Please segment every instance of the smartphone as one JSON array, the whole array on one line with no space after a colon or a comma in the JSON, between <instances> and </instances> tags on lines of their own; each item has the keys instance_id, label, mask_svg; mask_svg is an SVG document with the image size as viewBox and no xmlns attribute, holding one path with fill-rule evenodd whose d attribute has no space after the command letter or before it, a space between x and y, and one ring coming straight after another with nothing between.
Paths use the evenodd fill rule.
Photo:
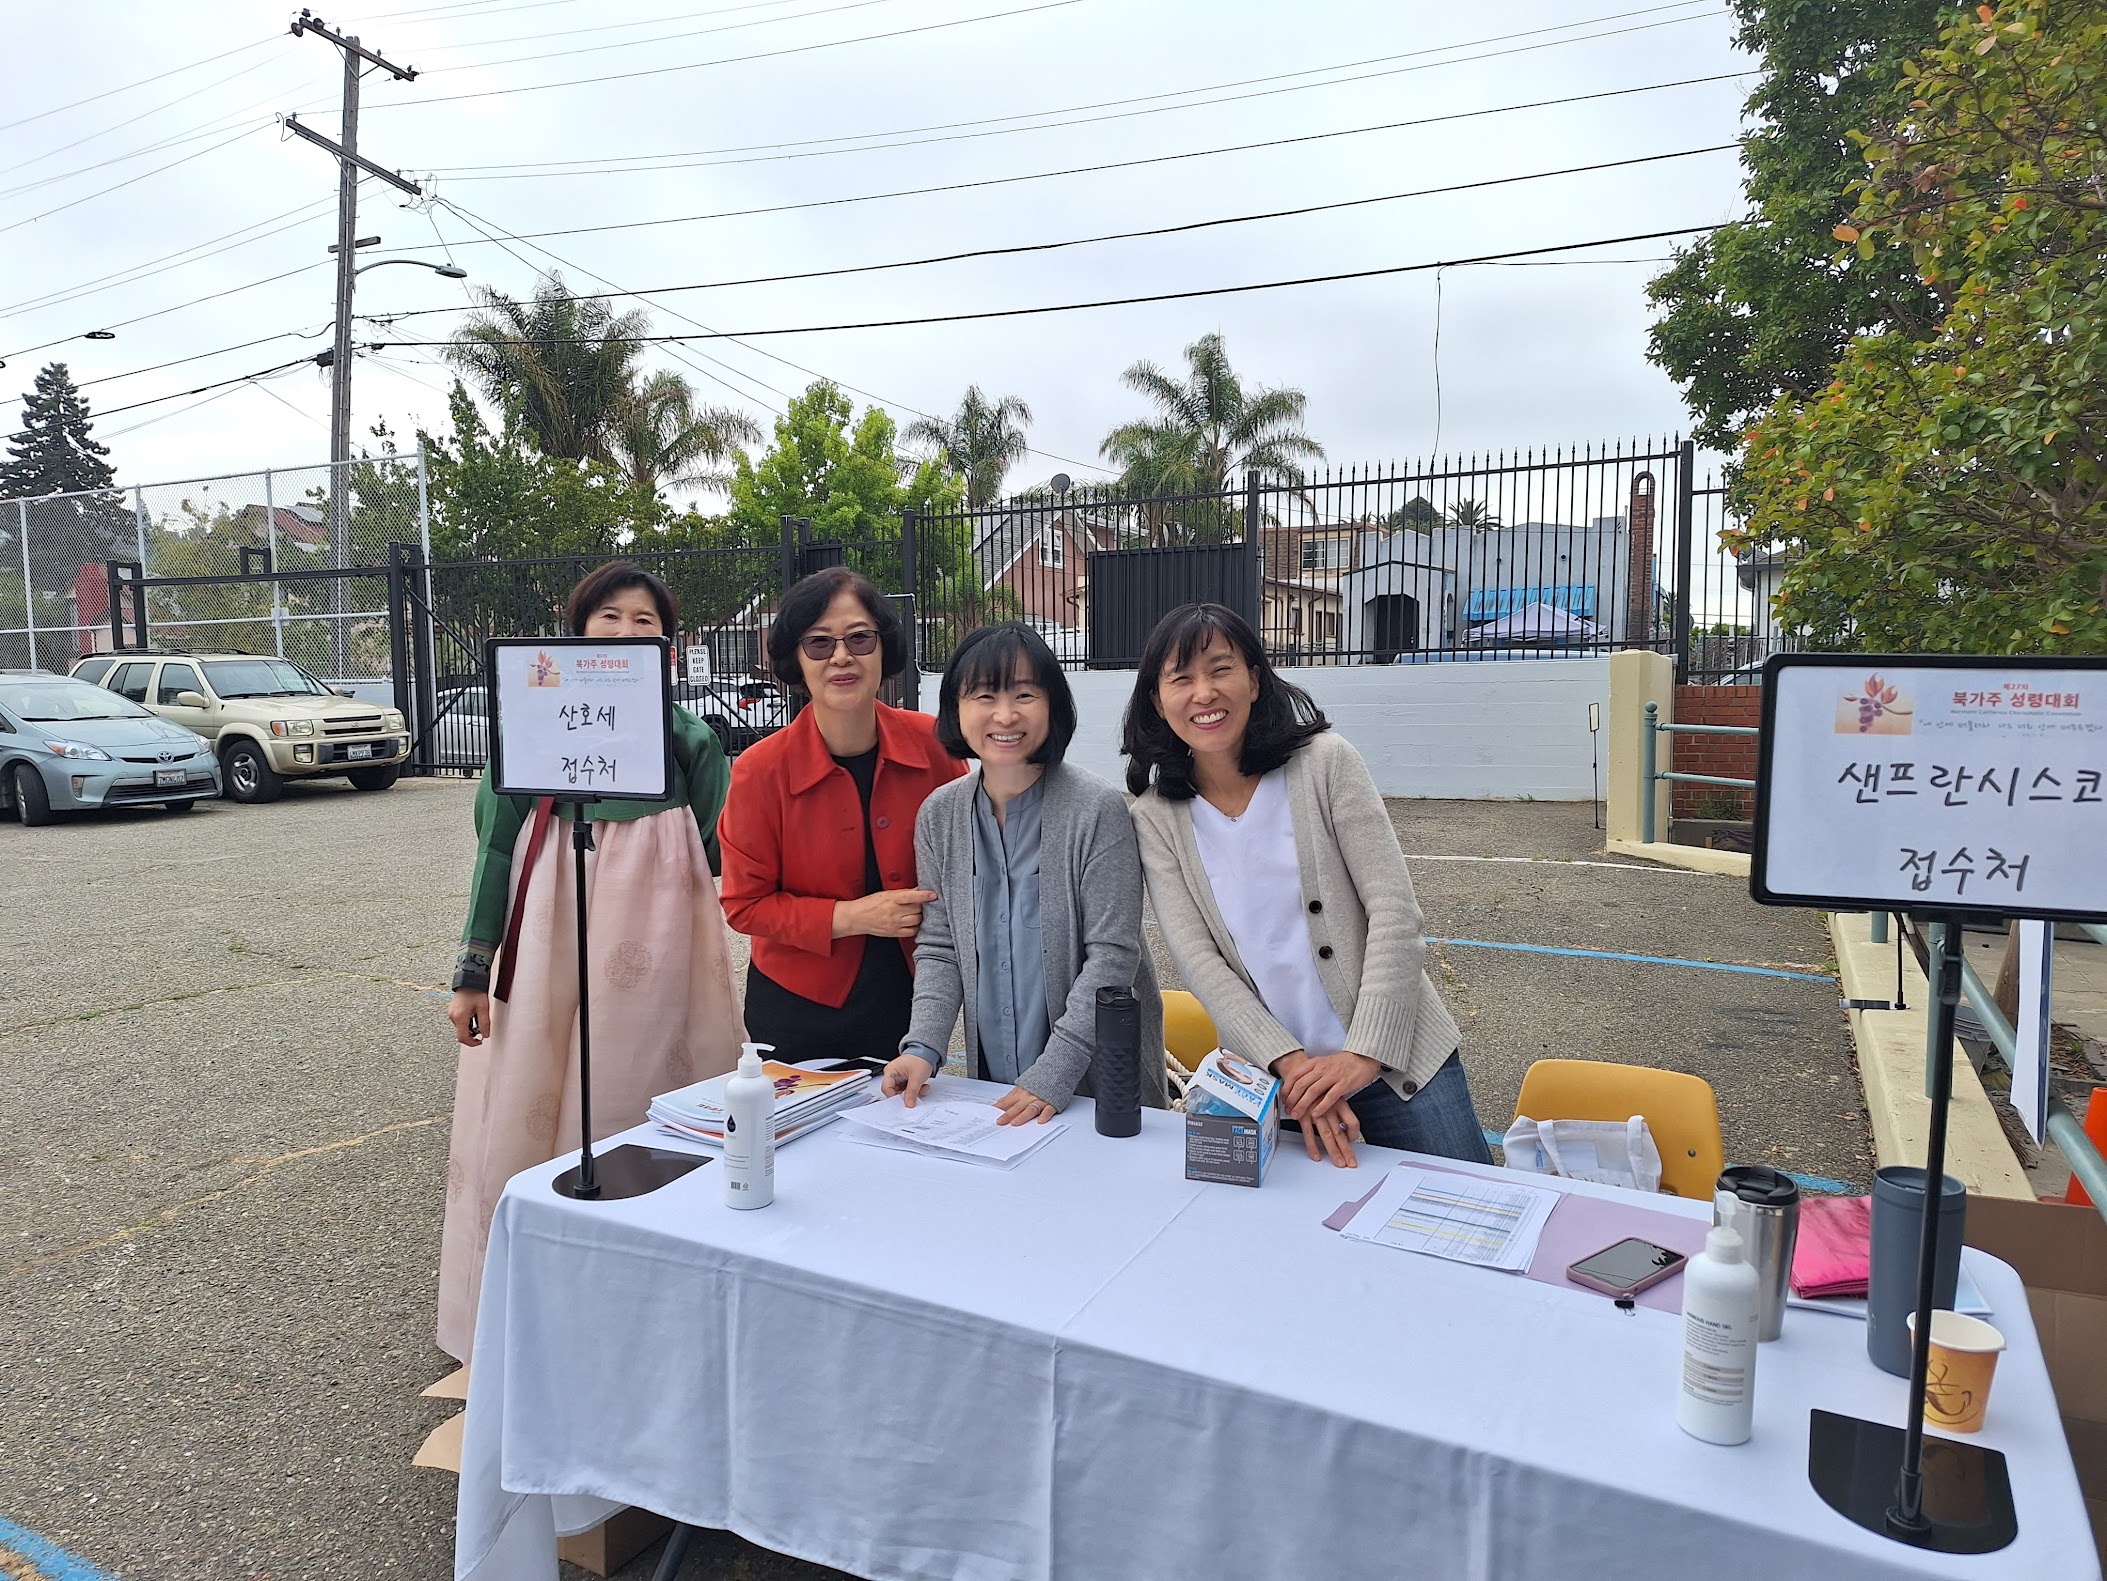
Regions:
<instances>
[{"instance_id":1,"label":"smartphone","mask_svg":"<svg viewBox=\"0 0 2107 1581\"><path fill-rule=\"evenodd\" d=\"M1639 1238L1628 1238L1568 1266L1569 1279L1612 1296L1634 1295L1678 1273L1686 1261L1685 1255Z\"/></svg>"}]
</instances>

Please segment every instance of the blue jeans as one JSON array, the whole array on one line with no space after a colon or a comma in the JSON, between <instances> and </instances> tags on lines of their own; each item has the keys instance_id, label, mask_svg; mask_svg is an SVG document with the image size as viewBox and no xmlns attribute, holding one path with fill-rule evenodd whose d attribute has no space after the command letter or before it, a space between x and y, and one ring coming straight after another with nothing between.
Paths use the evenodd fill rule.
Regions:
<instances>
[{"instance_id":1,"label":"blue jeans","mask_svg":"<svg viewBox=\"0 0 2107 1581\"><path fill-rule=\"evenodd\" d=\"M1486 1164L1493 1162L1473 1104L1459 1052L1452 1053L1429 1082L1407 1102L1380 1078L1347 1099L1361 1125L1363 1139L1367 1144Z\"/></svg>"}]
</instances>

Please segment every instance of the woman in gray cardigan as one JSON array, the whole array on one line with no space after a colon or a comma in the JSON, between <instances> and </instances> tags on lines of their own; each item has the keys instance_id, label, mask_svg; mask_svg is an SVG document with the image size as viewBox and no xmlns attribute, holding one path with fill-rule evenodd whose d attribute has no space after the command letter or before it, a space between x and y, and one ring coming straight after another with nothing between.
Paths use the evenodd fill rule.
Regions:
<instances>
[{"instance_id":1,"label":"woman in gray cardigan","mask_svg":"<svg viewBox=\"0 0 2107 1581\"><path fill-rule=\"evenodd\" d=\"M917 881L937 896L924 904L915 950L915 989L910 1026L882 1086L912 1104L940 1065L962 1007L970 1074L1010 1086L997 1104L1000 1124L1044 1123L1089 1085L1098 989L1129 987L1140 1002L1141 1102L1159 1108L1165 1104L1161 1001L1142 931L1142 876L1134 832L1117 789L1061 761L1077 721L1071 692L1045 640L1026 625L1004 624L971 631L956 650L942 680L936 736L954 757L980 759L980 770L932 792L917 815Z\"/></svg>"},{"instance_id":2,"label":"woman in gray cardigan","mask_svg":"<svg viewBox=\"0 0 2107 1581\"><path fill-rule=\"evenodd\" d=\"M1174 962L1216 1025L1223 1047L1270 1068L1283 1081L1283 1110L1301 1125L1309 1154L1351 1167L1354 1141L1490 1163L1459 1055L1459 1033L1426 972L1423 921L1387 811L1362 760L1303 692L1276 675L1248 621L1221 605L1188 605L1165 616L1148 639L1122 733L1135 822L1151 900Z\"/></svg>"}]
</instances>

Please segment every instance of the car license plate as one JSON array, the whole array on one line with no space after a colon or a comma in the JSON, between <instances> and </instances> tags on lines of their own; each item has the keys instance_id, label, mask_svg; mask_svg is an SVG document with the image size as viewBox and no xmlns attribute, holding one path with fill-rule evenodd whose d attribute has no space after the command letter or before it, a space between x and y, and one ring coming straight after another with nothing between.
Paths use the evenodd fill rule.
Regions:
<instances>
[{"instance_id":1,"label":"car license plate","mask_svg":"<svg viewBox=\"0 0 2107 1581\"><path fill-rule=\"evenodd\" d=\"M354 760L366 760L372 758L374 750L372 744L360 744L347 747L346 752L347 759Z\"/></svg>"},{"instance_id":2,"label":"car license plate","mask_svg":"<svg viewBox=\"0 0 2107 1581\"><path fill-rule=\"evenodd\" d=\"M181 788L187 783L187 772L179 768L173 769L157 769L154 774L154 784L156 789Z\"/></svg>"}]
</instances>

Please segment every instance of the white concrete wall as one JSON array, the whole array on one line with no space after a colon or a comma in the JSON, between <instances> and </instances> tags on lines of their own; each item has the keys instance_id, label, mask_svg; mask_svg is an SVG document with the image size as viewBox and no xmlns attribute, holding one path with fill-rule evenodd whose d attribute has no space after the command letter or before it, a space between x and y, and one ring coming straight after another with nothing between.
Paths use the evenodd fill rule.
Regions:
<instances>
[{"instance_id":1,"label":"white concrete wall","mask_svg":"<svg viewBox=\"0 0 2107 1581\"><path fill-rule=\"evenodd\" d=\"M1286 669L1283 674L1310 693L1340 732L1360 750L1384 795L1466 799L1591 800L1592 789L1588 703L1600 704L1606 766L1609 660L1598 657ZM1116 783L1123 783L1125 763L1118 750L1120 726L1136 678L1131 670L1070 672L1080 723L1068 759Z\"/></svg>"}]
</instances>

